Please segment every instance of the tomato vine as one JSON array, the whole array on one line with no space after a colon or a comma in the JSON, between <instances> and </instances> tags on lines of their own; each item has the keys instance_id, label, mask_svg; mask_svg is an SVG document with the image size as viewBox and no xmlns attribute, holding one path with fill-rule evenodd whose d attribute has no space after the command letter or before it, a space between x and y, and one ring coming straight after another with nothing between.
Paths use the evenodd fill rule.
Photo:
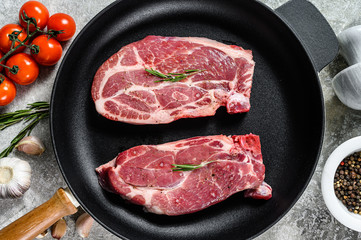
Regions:
<instances>
[{"instance_id":1,"label":"tomato vine","mask_svg":"<svg viewBox=\"0 0 361 240\"><path fill-rule=\"evenodd\" d=\"M19 38L20 33L21 34L23 30L19 31L15 31L8 35L10 41L12 42L10 50L6 53L4 53L4 55L0 60L0 66L1 66L10 70L9 71L13 74L17 74L20 68L16 65L12 66L14 67L9 67L3 64L1 64L2 61L6 59L19 48L24 46L30 49L31 52L35 54L39 52L39 47L33 44L29 45L26 44L28 40L32 38L35 34L40 33L44 33L42 34L48 35L48 38L57 37L57 35L63 33L63 30L56 30L50 29L46 31L41 30L37 25L35 18L31 17L28 17L25 11L21 14L21 19L25 22L27 23L26 32L26 37L22 42ZM35 30L31 32L30 27L32 24L35 28ZM16 47L15 45L17 41L19 43ZM3 80L1 82L1 76L0 78L0 84L1 84Z\"/></svg>"}]
</instances>

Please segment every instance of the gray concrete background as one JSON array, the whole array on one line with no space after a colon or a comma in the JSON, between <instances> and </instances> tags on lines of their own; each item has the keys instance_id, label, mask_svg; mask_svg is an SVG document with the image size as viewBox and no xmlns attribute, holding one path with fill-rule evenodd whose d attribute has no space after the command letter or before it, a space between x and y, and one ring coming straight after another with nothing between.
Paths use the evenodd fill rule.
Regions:
<instances>
[{"instance_id":1,"label":"gray concrete background","mask_svg":"<svg viewBox=\"0 0 361 240\"><path fill-rule=\"evenodd\" d=\"M355 111L344 106L335 95L331 86L331 81L334 75L347 66L345 62L341 56L320 72L320 78L323 91L326 109L326 125L325 138L321 156L313 177L308 187L294 207L275 225L257 238L258 240L299 239L354 239L361 238L361 234L346 228L330 215L322 199L320 183L322 170L326 160L333 150L341 143L353 137L361 135L361 111ZM51 144L49 126L48 121L42 121L32 133L42 139L47 149L41 157L32 157L16 152L11 155L29 161L33 171L31 187L22 198L14 200L0 200L0 229L50 198L58 188L66 185L56 163ZM310 0L314 5L321 11L329 22L336 34L349 27L360 24L361 2L357 0ZM18 87L18 95L13 103L5 107L0 107L0 113L22 109L29 103L36 101L49 101L54 80L59 64L53 67L42 67L37 81L31 85ZM69 14L74 18L77 24L77 34L91 18L113 1L110 0L40 0L49 10L51 14L62 12ZM1 0L0 17L1 26L10 23L16 23L20 7L26 0ZM7 129L0 133L0 149L4 149L23 126L19 125ZM89 239L119 239L95 222ZM75 231L75 220L79 214L65 218L69 228L63 239L81 239ZM283 0L260 0L272 8L276 8L287 1ZM63 45L65 53L72 40ZM52 239L49 234L45 239Z\"/></svg>"}]
</instances>

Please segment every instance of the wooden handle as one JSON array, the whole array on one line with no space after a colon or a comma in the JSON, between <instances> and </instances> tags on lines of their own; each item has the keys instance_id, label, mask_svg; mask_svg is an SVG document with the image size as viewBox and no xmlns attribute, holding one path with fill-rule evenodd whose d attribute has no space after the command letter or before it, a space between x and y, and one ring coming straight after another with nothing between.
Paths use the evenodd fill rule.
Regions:
<instances>
[{"instance_id":1,"label":"wooden handle","mask_svg":"<svg viewBox=\"0 0 361 240\"><path fill-rule=\"evenodd\" d=\"M14 240L33 239L52 225L58 220L63 217L77 212L77 208L71 203L64 190L61 187L49 200L15 221L4 228L0 232L0 239Z\"/></svg>"}]
</instances>

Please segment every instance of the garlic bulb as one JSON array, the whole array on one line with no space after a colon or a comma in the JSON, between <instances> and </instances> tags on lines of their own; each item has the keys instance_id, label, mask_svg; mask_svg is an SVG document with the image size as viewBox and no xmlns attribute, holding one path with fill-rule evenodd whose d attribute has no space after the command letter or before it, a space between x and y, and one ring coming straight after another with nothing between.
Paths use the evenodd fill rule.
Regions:
<instances>
[{"instance_id":1,"label":"garlic bulb","mask_svg":"<svg viewBox=\"0 0 361 240\"><path fill-rule=\"evenodd\" d=\"M67 226L66 223L66 221L62 218L59 220L51 227L52 237L56 239L60 239L65 235Z\"/></svg>"},{"instance_id":2,"label":"garlic bulb","mask_svg":"<svg viewBox=\"0 0 361 240\"><path fill-rule=\"evenodd\" d=\"M91 228L93 224L94 220L88 213L84 213L77 219L76 224L76 229L79 235L83 238L87 238L89 235Z\"/></svg>"},{"instance_id":3,"label":"garlic bulb","mask_svg":"<svg viewBox=\"0 0 361 240\"><path fill-rule=\"evenodd\" d=\"M40 139L34 136L28 136L24 138L15 146L19 152L20 151L21 151L27 154L32 155L38 155L42 154L45 150L45 148L43 144L40 140Z\"/></svg>"},{"instance_id":4,"label":"garlic bulb","mask_svg":"<svg viewBox=\"0 0 361 240\"><path fill-rule=\"evenodd\" d=\"M28 162L21 160L17 158L12 158L6 157L1 159L0 160L0 198L17 198L21 196L28 190L30 186L31 172L31 168Z\"/></svg>"},{"instance_id":5,"label":"garlic bulb","mask_svg":"<svg viewBox=\"0 0 361 240\"><path fill-rule=\"evenodd\" d=\"M345 69L340 72L334 77L332 81L332 85L336 94L342 103L351 108L357 110L361 110L361 62Z\"/></svg>"},{"instance_id":6,"label":"garlic bulb","mask_svg":"<svg viewBox=\"0 0 361 240\"><path fill-rule=\"evenodd\" d=\"M337 35L340 46L340 53L345 59L350 66L358 63L361 62L361 40L360 36L361 32L361 25L357 25L359 26L354 26L345 30L343 30L338 36Z\"/></svg>"}]
</instances>

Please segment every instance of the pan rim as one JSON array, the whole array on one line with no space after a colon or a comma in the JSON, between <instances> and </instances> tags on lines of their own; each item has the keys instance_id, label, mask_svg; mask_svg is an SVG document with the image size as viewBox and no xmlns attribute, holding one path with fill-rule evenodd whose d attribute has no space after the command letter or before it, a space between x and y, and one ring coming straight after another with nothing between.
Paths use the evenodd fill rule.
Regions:
<instances>
[{"instance_id":1,"label":"pan rim","mask_svg":"<svg viewBox=\"0 0 361 240\"><path fill-rule=\"evenodd\" d=\"M130 239L122 235L104 223L89 209L86 206L73 188L69 180L66 175L60 159L56 145L53 120L54 120L54 110L53 105L54 105L56 89L59 82L60 76L66 60L71 53L74 47L81 37L92 25L112 8L116 5L122 3L122 0L117 0L103 9L92 18L83 28L72 42L63 58L63 59L59 67L54 82L50 102L50 114L49 121L51 138L54 154L62 175L68 187L73 195L77 200L82 208L88 213L102 226L114 235L126 240ZM320 156L323 144L325 132L325 110L323 93L322 88L317 71L308 51L305 47L297 34L291 26L283 18L279 13L260 1L256 0L257 1L251 1L262 7L279 21L286 26L294 37L295 41L299 44L306 55L308 60L312 66L313 72L317 81L317 85L319 92L320 102L322 110L321 116L322 122L322 128L320 134L320 140L316 157L311 171L304 185L286 210L270 224L256 234L251 237L254 238L259 236L268 230L283 218L294 206L298 201L308 186L315 172Z\"/></svg>"}]
</instances>

